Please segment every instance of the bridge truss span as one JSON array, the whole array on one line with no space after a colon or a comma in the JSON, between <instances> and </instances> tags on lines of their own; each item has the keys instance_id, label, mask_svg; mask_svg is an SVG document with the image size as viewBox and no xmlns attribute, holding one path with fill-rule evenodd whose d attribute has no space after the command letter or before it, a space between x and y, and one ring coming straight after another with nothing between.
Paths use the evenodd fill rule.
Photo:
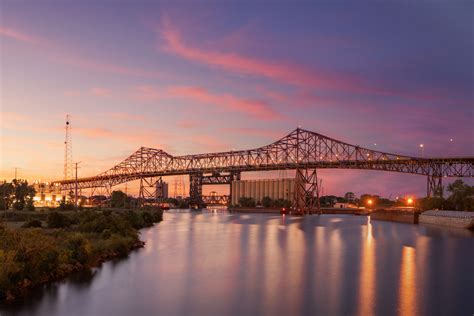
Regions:
<instances>
[{"instance_id":1,"label":"bridge truss span","mask_svg":"<svg viewBox=\"0 0 474 316\"><path fill-rule=\"evenodd\" d=\"M231 179L240 179L240 172L291 169L295 170L322 169L356 169L386 171L423 175L428 177L428 196L438 191L443 177L474 177L474 157L432 158L420 158L377 151L353 145L307 130L297 128L286 136L268 145L254 149L190 155L174 156L160 149L142 147L116 166L96 176L77 179L77 185L82 189L87 188L111 187L126 182L148 178L188 174L193 182L198 186L209 184L214 180L230 184ZM76 184L74 180L57 181L64 190L71 190ZM190 192L192 198L194 194L199 194L200 190L191 185ZM226 174L227 178L222 181L222 174Z\"/></svg>"}]
</instances>

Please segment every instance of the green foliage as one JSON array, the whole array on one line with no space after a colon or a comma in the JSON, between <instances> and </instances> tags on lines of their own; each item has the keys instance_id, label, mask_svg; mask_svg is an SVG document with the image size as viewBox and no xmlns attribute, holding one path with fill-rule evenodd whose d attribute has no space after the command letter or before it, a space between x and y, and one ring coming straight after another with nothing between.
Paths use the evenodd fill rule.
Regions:
<instances>
[{"instance_id":1,"label":"green foliage","mask_svg":"<svg viewBox=\"0 0 474 316\"><path fill-rule=\"evenodd\" d=\"M417 205L422 211L429 210L448 210L453 208L452 203L445 199L440 197L427 197L425 198L420 199L417 201Z\"/></svg>"},{"instance_id":2,"label":"green foliage","mask_svg":"<svg viewBox=\"0 0 474 316\"><path fill-rule=\"evenodd\" d=\"M245 197L241 197L239 200L239 205L243 207L255 207L256 205L255 200L253 198Z\"/></svg>"},{"instance_id":3,"label":"green foliage","mask_svg":"<svg viewBox=\"0 0 474 316\"><path fill-rule=\"evenodd\" d=\"M118 208L124 208L128 206L129 206L130 199L128 197L124 192L120 191L113 191L111 195L111 207Z\"/></svg>"},{"instance_id":4,"label":"green foliage","mask_svg":"<svg viewBox=\"0 0 474 316\"><path fill-rule=\"evenodd\" d=\"M57 228L54 230L38 228L30 229L0 229L0 300L5 299L8 293L16 295L20 295L24 286L29 285L33 286L60 276L64 276L78 268L90 266L102 260L116 256L125 256L132 249L140 245L138 229L149 225L162 219L162 210L150 209L143 211L134 211L118 212L90 210L67 213L51 212L47 217L48 227ZM35 227L42 223L38 220L31 220L24 227ZM11 212L11 214L27 216L21 212ZM62 227L68 227L68 229L59 229Z\"/></svg>"},{"instance_id":5,"label":"green foliage","mask_svg":"<svg viewBox=\"0 0 474 316\"><path fill-rule=\"evenodd\" d=\"M86 264L90 260L92 251L90 242L80 233L75 233L67 239L66 244L67 248L70 253L69 257L72 262L78 262L82 264Z\"/></svg>"},{"instance_id":6,"label":"green foliage","mask_svg":"<svg viewBox=\"0 0 474 316\"><path fill-rule=\"evenodd\" d=\"M138 229L144 227L144 221L142 216L136 212L130 210L125 212L125 217L127 221L131 224L133 228Z\"/></svg>"},{"instance_id":7,"label":"green foliage","mask_svg":"<svg viewBox=\"0 0 474 316\"><path fill-rule=\"evenodd\" d=\"M464 183L462 180L458 179L448 186L448 190L451 194L448 199L452 204L455 209L461 211L474 211L474 186L470 186Z\"/></svg>"},{"instance_id":8,"label":"green foliage","mask_svg":"<svg viewBox=\"0 0 474 316\"><path fill-rule=\"evenodd\" d=\"M32 220L30 221L29 221L22 225L23 228L38 228L42 227L42 225L41 221L37 220Z\"/></svg>"},{"instance_id":9,"label":"green foliage","mask_svg":"<svg viewBox=\"0 0 474 316\"><path fill-rule=\"evenodd\" d=\"M13 201L14 195L14 188L12 183L8 183L4 182L5 183L0 184L0 210L5 210L9 209Z\"/></svg>"},{"instance_id":10,"label":"green foliage","mask_svg":"<svg viewBox=\"0 0 474 316\"><path fill-rule=\"evenodd\" d=\"M70 226L71 222L67 216L58 212L54 212L50 213L47 219L47 224L49 228L65 228Z\"/></svg>"},{"instance_id":11,"label":"green foliage","mask_svg":"<svg viewBox=\"0 0 474 316\"><path fill-rule=\"evenodd\" d=\"M71 202L71 200L65 201L67 200L63 200L65 199L61 200L58 209L60 211L70 211L75 209L74 203Z\"/></svg>"},{"instance_id":12,"label":"green foliage","mask_svg":"<svg viewBox=\"0 0 474 316\"><path fill-rule=\"evenodd\" d=\"M273 206L273 200L268 196L266 196L262 198L261 203L263 207L267 208Z\"/></svg>"}]
</instances>

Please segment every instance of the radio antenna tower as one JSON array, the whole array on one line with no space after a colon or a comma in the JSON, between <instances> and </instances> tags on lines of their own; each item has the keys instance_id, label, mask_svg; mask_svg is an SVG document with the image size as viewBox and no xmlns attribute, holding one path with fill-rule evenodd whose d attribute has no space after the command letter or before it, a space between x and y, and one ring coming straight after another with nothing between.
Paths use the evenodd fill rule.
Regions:
<instances>
[{"instance_id":1,"label":"radio antenna tower","mask_svg":"<svg viewBox=\"0 0 474 316\"><path fill-rule=\"evenodd\" d=\"M65 136L65 140L64 142L65 146L64 163L64 180L72 179L73 177L73 172L72 153L71 132L70 117L69 113L66 116Z\"/></svg>"}]
</instances>

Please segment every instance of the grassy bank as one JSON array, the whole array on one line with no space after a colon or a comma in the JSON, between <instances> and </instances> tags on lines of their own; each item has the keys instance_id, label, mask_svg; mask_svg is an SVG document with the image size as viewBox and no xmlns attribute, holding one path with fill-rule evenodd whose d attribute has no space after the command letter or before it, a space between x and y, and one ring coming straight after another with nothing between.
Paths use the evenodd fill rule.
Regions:
<instances>
[{"instance_id":1,"label":"grassy bank","mask_svg":"<svg viewBox=\"0 0 474 316\"><path fill-rule=\"evenodd\" d=\"M22 215L18 214L14 217L4 212L0 216L2 225L0 229L0 301L12 301L28 294L29 290L35 286L60 279L74 272L95 266L106 260L116 257L125 256L133 249L142 247L144 243L139 238L139 229L150 226L162 220L162 210L151 210L135 211L87 210L79 212L62 213L58 212L45 212L40 214ZM5 218L12 221L6 223Z\"/></svg>"}]
</instances>

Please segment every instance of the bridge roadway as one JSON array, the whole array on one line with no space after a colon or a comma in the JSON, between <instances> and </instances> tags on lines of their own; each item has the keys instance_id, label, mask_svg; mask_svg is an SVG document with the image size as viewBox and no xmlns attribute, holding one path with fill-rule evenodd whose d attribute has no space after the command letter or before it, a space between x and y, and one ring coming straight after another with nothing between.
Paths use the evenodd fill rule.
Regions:
<instances>
[{"instance_id":1,"label":"bridge roadway","mask_svg":"<svg viewBox=\"0 0 474 316\"><path fill-rule=\"evenodd\" d=\"M255 149L180 156L173 156L159 149L142 147L122 162L99 175L77 179L78 189L93 188L109 188L128 181L140 180L140 193L144 199L147 189L153 187L160 177L186 174L190 175L190 195L192 199L201 200L201 186L208 184L230 184L234 180L240 179L240 172L277 170L288 169L297 170L297 176L301 181L301 194L315 194L308 191L307 187L317 192L317 169L358 169L396 172L427 176L427 196L439 193L443 177L474 177L474 157L426 158L413 157L377 151L350 144L307 130L297 128L286 136L271 144ZM54 182L64 190L74 190L77 181L71 179Z\"/></svg>"}]
</instances>

